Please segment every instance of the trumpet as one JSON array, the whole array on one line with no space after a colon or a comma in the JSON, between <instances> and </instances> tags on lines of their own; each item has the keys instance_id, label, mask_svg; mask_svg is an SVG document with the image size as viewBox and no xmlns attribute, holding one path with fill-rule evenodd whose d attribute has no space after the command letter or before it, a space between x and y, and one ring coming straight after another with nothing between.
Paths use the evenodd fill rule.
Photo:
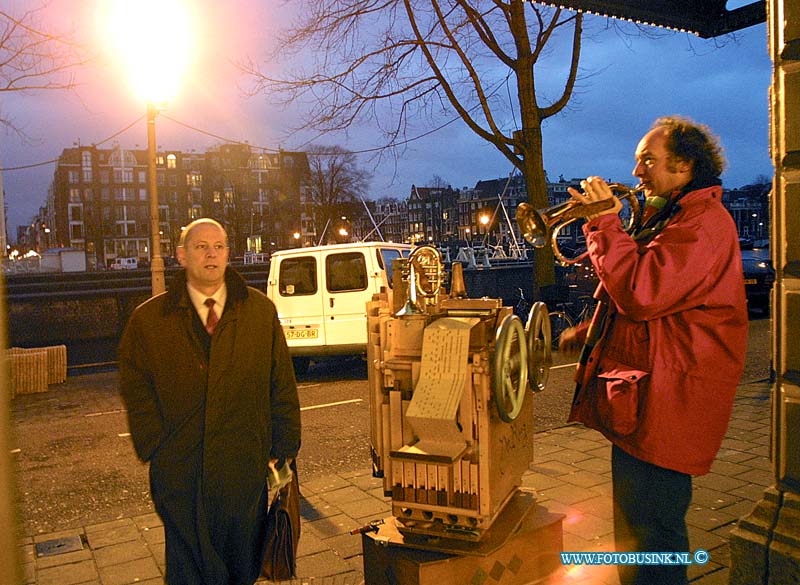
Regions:
<instances>
[{"instance_id":1,"label":"trumpet","mask_svg":"<svg viewBox=\"0 0 800 585\"><path fill-rule=\"evenodd\" d=\"M558 235L563 228L578 219L590 216L613 207L614 203L613 198L587 204L583 204L573 198L564 202L545 209L537 210L527 203L522 203L517 207L516 219L523 237L535 248L543 248L550 238L554 255L561 265L565 266L574 264L585 258L586 252L574 258L568 258L561 253L557 240ZM612 183L608 185L614 195L621 200L627 200L630 207L631 214L625 229L630 234L641 226L641 205L637 195L645 190L640 184L633 188L619 183Z\"/></svg>"}]
</instances>

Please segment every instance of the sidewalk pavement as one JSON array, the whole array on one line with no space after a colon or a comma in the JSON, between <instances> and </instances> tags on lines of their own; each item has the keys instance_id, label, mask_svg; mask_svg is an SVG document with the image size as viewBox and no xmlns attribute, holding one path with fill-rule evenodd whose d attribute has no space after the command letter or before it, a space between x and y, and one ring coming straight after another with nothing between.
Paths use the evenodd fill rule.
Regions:
<instances>
[{"instance_id":1,"label":"sidewalk pavement","mask_svg":"<svg viewBox=\"0 0 800 585\"><path fill-rule=\"evenodd\" d=\"M769 457L770 417L770 383L761 381L739 385L729 430L710 474L694 479L694 496L687 519L692 551L702 547L711 554L708 564L689 566L689 580L698 585L727 585L730 561L728 537L738 518L749 513L773 479ZM21 543L25 584L48 585L161 585L164 581L164 532L158 516L154 513L27 538ZM613 531L610 470L610 444L598 433L579 425L569 425L539 433L535 435L534 461L523 477L524 487L537 490L538 502L550 511L563 514L564 551L613 551ZM384 498L380 480L372 478L369 468L351 473L336 474L302 483L302 533L297 571L300 578L283 582L287 585L358 585L364 583L360 536L350 536L349 530L390 515L390 502ZM571 566L558 571L547 584L619 585L614 567ZM36 543L48 543L57 553L37 556Z\"/></svg>"}]
</instances>

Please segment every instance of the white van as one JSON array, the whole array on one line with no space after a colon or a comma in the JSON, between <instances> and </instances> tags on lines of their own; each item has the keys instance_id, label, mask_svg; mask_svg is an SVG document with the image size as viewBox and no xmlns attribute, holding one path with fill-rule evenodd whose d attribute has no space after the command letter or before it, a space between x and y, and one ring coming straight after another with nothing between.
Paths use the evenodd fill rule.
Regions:
<instances>
[{"instance_id":1,"label":"white van","mask_svg":"<svg viewBox=\"0 0 800 585\"><path fill-rule=\"evenodd\" d=\"M274 252L271 257L267 289L267 295L275 304L298 373L305 372L311 358L335 355L356 355L365 353L367 344L366 303L382 289L391 290L393 259L407 257L411 249L411 245L380 242L367 242L300 248Z\"/></svg>"},{"instance_id":2,"label":"white van","mask_svg":"<svg viewBox=\"0 0 800 585\"><path fill-rule=\"evenodd\" d=\"M110 266L110 270L131 270L138 269L138 259L134 257L117 257Z\"/></svg>"}]
</instances>

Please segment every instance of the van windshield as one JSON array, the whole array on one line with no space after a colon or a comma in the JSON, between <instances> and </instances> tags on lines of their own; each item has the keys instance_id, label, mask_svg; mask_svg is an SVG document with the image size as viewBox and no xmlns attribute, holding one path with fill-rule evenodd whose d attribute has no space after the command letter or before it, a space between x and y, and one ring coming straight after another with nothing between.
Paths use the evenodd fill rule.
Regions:
<instances>
[{"instance_id":1,"label":"van windshield","mask_svg":"<svg viewBox=\"0 0 800 585\"><path fill-rule=\"evenodd\" d=\"M331 254L326 257L326 281L328 292L336 292L365 290L367 287L367 276L365 259L363 253L359 252L348 252L350 253Z\"/></svg>"},{"instance_id":2,"label":"van windshield","mask_svg":"<svg viewBox=\"0 0 800 585\"><path fill-rule=\"evenodd\" d=\"M381 267L385 269L389 286L391 288L393 284L392 273L393 275L393 261L404 256L399 249L395 249L383 248L378 251L378 259Z\"/></svg>"},{"instance_id":3,"label":"van windshield","mask_svg":"<svg viewBox=\"0 0 800 585\"><path fill-rule=\"evenodd\" d=\"M316 259L311 256L303 256L295 258L287 258L280 263L279 280L279 288L281 296L314 295L317 291L317 272Z\"/></svg>"}]
</instances>

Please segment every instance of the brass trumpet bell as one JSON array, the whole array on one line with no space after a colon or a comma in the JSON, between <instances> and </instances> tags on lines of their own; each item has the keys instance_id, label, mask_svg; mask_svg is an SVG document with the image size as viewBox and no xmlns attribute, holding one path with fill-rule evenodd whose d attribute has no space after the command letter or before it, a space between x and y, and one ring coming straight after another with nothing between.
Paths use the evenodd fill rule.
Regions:
<instances>
[{"instance_id":1,"label":"brass trumpet bell","mask_svg":"<svg viewBox=\"0 0 800 585\"><path fill-rule=\"evenodd\" d=\"M516 218L523 236L534 248L541 248L545 246L550 235L558 224L563 223L557 230L576 219L585 217L613 207L614 203L612 199L606 200L584 205L575 200L569 200L542 210L536 210L530 205L523 202L517 207Z\"/></svg>"},{"instance_id":2,"label":"brass trumpet bell","mask_svg":"<svg viewBox=\"0 0 800 585\"><path fill-rule=\"evenodd\" d=\"M611 198L583 205L573 198L545 209L537 210L527 203L522 203L517 207L516 219L522 235L534 248L543 248L550 238L554 254L559 263L565 266L575 264L585 257L585 253L573 258L567 258L560 251L557 240L559 232L566 226L578 219L587 217L613 207L616 202ZM641 206L638 199L638 193L644 191L642 187L631 188L619 183L613 183L608 186L620 200L627 200L630 207L631 217L625 230L630 233L638 228L641 222Z\"/></svg>"}]
</instances>

